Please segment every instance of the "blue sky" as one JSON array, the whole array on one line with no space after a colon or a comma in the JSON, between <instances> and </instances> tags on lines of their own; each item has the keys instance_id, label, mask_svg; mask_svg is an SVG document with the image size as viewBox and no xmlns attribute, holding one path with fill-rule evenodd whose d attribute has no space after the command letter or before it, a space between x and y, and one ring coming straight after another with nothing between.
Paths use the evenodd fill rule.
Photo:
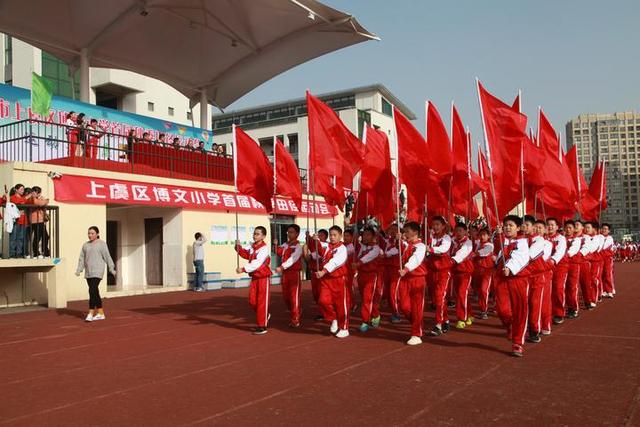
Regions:
<instances>
[{"instance_id":1,"label":"blue sky","mask_svg":"<svg viewBox=\"0 0 640 427\"><path fill-rule=\"evenodd\" d=\"M353 46L306 63L271 80L230 106L226 111L303 96L306 87L316 94L379 82L384 84L417 114L416 126L424 132L424 102L428 99L435 103L445 121L449 120L450 101L454 100L466 125L470 127L476 141L482 136L474 79L477 75L488 89L503 100L510 102L521 88L523 92L523 110L529 117L529 125L536 128L538 104L542 107L556 129L564 134L565 122L581 113L594 112L601 113L640 109L640 0L542 0L534 1L512 0L323 0L326 4L354 15L362 25L383 39Z\"/></svg>"}]
</instances>

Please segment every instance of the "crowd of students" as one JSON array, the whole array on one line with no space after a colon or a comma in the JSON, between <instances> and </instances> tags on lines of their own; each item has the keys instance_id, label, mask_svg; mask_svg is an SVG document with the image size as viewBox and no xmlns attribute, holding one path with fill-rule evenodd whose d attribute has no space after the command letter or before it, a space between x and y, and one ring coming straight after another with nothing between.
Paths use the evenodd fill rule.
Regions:
<instances>
[{"instance_id":1,"label":"crowd of students","mask_svg":"<svg viewBox=\"0 0 640 427\"><path fill-rule=\"evenodd\" d=\"M49 220L45 207L49 204L49 200L42 195L42 189L38 186L26 187L22 184L17 184L9 190L4 186L4 194L0 200L0 204L5 208L2 217L5 232L9 233L8 258L41 258L50 257L50 248L49 235L46 224Z\"/></svg>"},{"instance_id":2,"label":"crowd of students","mask_svg":"<svg viewBox=\"0 0 640 427\"><path fill-rule=\"evenodd\" d=\"M94 118L87 120L85 114L71 111L66 114L65 121L67 140L69 143L69 157L78 157L97 158L98 148L100 139L107 133L107 129L99 125L98 120ZM183 145L178 137L175 137L169 144L164 133L160 133L157 140L152 139L149 132L143 132L141 137L137 137L135 129L129 129L125 138L126 144L122 144L121 148L124 152L121 158L128 158L135 143L144 143L169 147L179 150L183 150L221 155L225 155L225 147L214 143L211 150L206 150L204 141L200 141Z\"/></svg>"},{"instance_id":3,"label":"crowd of students","mask_svg":"<svg viewBox=\"0 0 640 427\"><path fill-rule=\"evenodd\" d=\"M612 228L607 224L569 220L561 225L555 217L543 221L530 216L521 217L508 215L493 232L486 228L457 223L451 231L444 217L434 216L424 242L421 225L415 222L405 223L401 231L393 224L385 232L366 226L359 235L336 226L307 237L304 246L298 242L300 228L294 223L287 228L287 242L276 247L282 262L275 271L280 274L283 298L290 313L290 327L301 327L300 291L303 259L312 270L311 288L319 313L315 320L327 321L331 333L340 338L349 337L349 316L356 306L355 287L359 291L361 322L360 332L379 327L381 321L380 306L385 301L391 312L390 323L400 323L402 314L412 327L407 345L422 344L425 297L429 297L429 309L435 311L435 321L429 333L432 337L446 334L451 328L448 309L455 308L455 328L467 329L475 320L487 320L492 306L505 328L507 337L512 343L511 355L521 357L525 341L537 343L552 331L552 326L579 317L580 308L593 311L604 298L614 298L613 262L616 246L610 234ZM249 262L237 269L237 273L248 273L251 277L249 301L256 313L257 325L254 334L266 334L269 318L270 250L265 242L266 228L257 226L253 234L254 243L244 248L236 241L236 251ZM476 295L480 311L473 317L470 290Z\"/></svg>"}]
</instances>

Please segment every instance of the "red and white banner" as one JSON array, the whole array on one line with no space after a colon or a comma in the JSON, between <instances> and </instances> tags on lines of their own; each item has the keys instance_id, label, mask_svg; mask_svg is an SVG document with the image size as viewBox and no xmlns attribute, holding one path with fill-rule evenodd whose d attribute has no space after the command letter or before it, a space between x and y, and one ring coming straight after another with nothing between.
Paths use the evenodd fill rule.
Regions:
<instances>
[{"instance_id":1,"label":"red and white banner","mask_svg":"<svg viewBox=\"0 0 640 427\"><path fill-rule=\"evenodd\" d=\"M191 210L232 211L267 215L265 207L250 196L236 194L232 192L140 182L69 175L65 175L58 179L54 179L55 195L55 200L59 202L69 202L99 204L125 204L170 207L178 207ZM303 200L300 210L291 199L276 197L274 201L274 213L295 216L306 215L309 209L311 214L315 212L317 217L331 217L337 214L336 208L324 202L314 202Z\"/></svg>"}]
</instances>

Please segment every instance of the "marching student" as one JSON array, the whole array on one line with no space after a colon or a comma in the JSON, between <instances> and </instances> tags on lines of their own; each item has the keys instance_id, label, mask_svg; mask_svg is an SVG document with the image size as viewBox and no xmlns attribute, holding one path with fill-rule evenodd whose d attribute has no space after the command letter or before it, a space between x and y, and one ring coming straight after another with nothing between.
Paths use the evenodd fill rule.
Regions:
<instances>
[{"instance_id":1,"label":"marching student","mask_svg":"<svg viewBox=\"0 0 640 427\"><path fill-rule=\"evenodd\" d=\"M544 240L544 246L542 258L544 263L544 269L543 274L544 284L541 303L542 304L541 313L541 335L551 335L552 313L552 287L553 265L551 258L553 247L552 241L548 240L546 223L541 220L536 220L534 227L535 233L543 236Z\"/></svg>"},{"instance_id":2,"label":"marching student","mask_svg":"<svg viewBox=\"0 0 640 427\"><path fill-rule=\"evenodd\" d=\"M572 220L567 220L564 225L564 230L567 241L567 256L569 264L566 286L566 308L567 312L566 317L570 319L578 318L579 312L579 302L578 297L580 278L580 274L582 262L582 255L580 252L582 245L582 237L576 235L575 228L576 223Z\"/></svg>"},{"instance_id":3,"label":"marching student","mask_svg":"<svg viewBox=\"0 0 640 427\"><path fill-rule=\"evenodd\" d=\"M447 227L445 219L441 216L435 216L432 220L433 233L429 247L427 251L429 254L426 261L428 272L428 286L432 287L435 303L435 325L431 331L431 336L438 336L449 331L450 326L449 324L447 308L447 291L451 278L451 271L452 261L449 253L452 241L447 232Z\"/></svg>"},{"instance_id":4,"label":"marching student","mask_svg":"<svg viewBox=\"0 0 640 427\"><path fill-rule=\"evenodd\" d=\"M406 246L406 242L401 240L398 243L399 235L398 224L393 224L387 228L387 237L384 252L384 286L383 299L387 300L389 304L391 312L390 323L399 323L401 320L399 315L398 292L399 277L398 272L400 267L399 250L400 244L404 250Z\"/></svg>"},{"instance_id":5,"label":"marching student","mask_svg":"<svg viewBox=\"0 0 640 427\"><path fill-rule=\"evenodd\" d=\"M334 225L329 230L329 244L326 248L322 246L318 247L322 262L320 271L315 273L320 282L320 291L319 302L325 320L330 322L330 331L338 338L344 338L349 336L349 314L347 281L347 250L342 241L342 228ZM314 240L319 240L316 235Z\"/></svg>"},{"instance_id":6,"label":"marching student","mask_svg":"<svg viewBox=\"0 0 640 427\"><path fill-rule=\"evenodd\" d=\"M545 281L545 263L543 258L543 254L545 246L545 238L535 230L534 226L536 219L529 215L525 215L522 227L524 233L528 240L529 252L529 263L526 268L526 272L529 277L529 317L528 321L529 325L529 331L528 342L537 343L541 341L540 337L542 316L542 303Z\"/></svg>"},{"instance_id":7,"label":"marching student","mask_svg":"<svg viewBox=\"0 0 640 427\"><path fill-rule=\"evenodd\" d=\"M281 265L276 268L276 272L281 274L281 280L282 294L286 305L290 313L290 321L289 326L295 328L300 327L301 312L300 307L301 274L302 264L301 260L302 254L302 248L298 241L300 231L300 227L296 224L292 224L287 227L287 242L277 247L276 252L281 258Z\"/></svg>"},{"instance_id":8,"label":"marching student","mask_svg":"<svg viewBox=\"0 0 640 427\"><path fill-rule=\"evenodd\" d=\"M467 228L465 223L456 223L454 230L454 237L451 252L451 258L453 262L452 270L453 278L453 286L457 295L456 302L457 329L463 329L473 323L473 317L469 314L468 305L468 295L474 268L472 257L473 245L467 234Z\"/></svg>"},{"instance_id":9,"label":"marching student","mask_svg":"<svg viewBox=\"0 0 640 427\"><path fill-rule=\"evenodd\" d=\"M552 286L552 290L551 294L552 300L552 320L554 324L561 324L564 320L566 305L566 286L569 269L569 259L567 255L567 238L558 232L559 225L557 218L549 217L546 222L548 231L548 239L552 245L552 251L550 259L552 266L551 274Z\"/></svg>"},{"instance_id":10,"label":"marching student","mask_svg":"<svg viewBox=\"0 0 640 427\"><path fill-rule=\"evenodd\" d=\"M613 271L615 247L613 239L610 234L612 230L610 224L604 222L601 226L601 232L604 238L604 241L601 254L603 259L602 281L603 285L603 296L607 298L613 298L615 293L615 287L613 277Z\"/></svg>"},{"instance_id":11,"label":"marching student","mask_svg":"<svg viewBox=\"0 0 640 427\"><path fill-rule=\"evenodd\" d=\"M494 246L490 239L490 231L486 228L482 228L478 234L478 241L473 259L474 269L472 279L473 287L478 297L478 301L481 313L476 317L483 320L488 319L488 312L489 298L495 264L494 250Z\"/></svg>"},{"instance_id":12,"label":"marching student","mask_svg":"<svg viewBox=\"0 0 640 427\"><path fill-rule=\"evenodd\" d=\"M354 292L355 276L356 272L353 267L356 252L358 244L354 239L354 233L352 229L345 229L343 235L343 241L346 248L348 257L347 264L348 273L347 276L347 286L349 299L348 304L352 313L356 311L357 305Z\"/></svg>"},{"instance_id":13,"label":"marching student","mask_svg":"<svg viewBox=\"0 0 640 427\"><path fill-rule=\"evenodd\" d=\"M375 241L376 237L376 231L371 227L365 227L362 233L362 241L358 248L358 251L355 257L353 268L357 273L357 280L359 292L361 296L361 311L362 323L359 328L361 332L366 332L370 325L375 328L379 327L380 319L379 305L381 294L380 289L382 285L382 268L381 260L382 250Z\"/></svg>"},{"instance_id":14,"label":"marching student","mask_svg":"<svg viewBox=\"0 0 640 427\"><path fill-rule=\"evenodd\" d=\"M324 228L317 231L318 239L313 239L307 230L306 237L306 243L309 253L309 257L307 261L311 271L311 278L310 280L314 301L319 307L320 285L320 281L315 273L320 270L321 264L321 257L319 251L328 247L327 238L328 240L328 232ZM321 307L320 310L321 313L313 319L317 321L321 321L324 319Z\"/></svg>"},{"instance_id":15,"label":"marching student","mask_svg":"<svg viewBox=\"0 0 640 427\"><path fill-rule=\"evenodd\" d=\"M238 254L243 258L249 261L244 267L237 267L236 273L248 273L251 278L249 294L249 304L256 313L256 321L257 325L252 334L259 335L266 334L269 317L270 277L272 273L270 266L270 249L264 241L267 232L265 227L259 226L254 229L253 235L254 243L243 248L238 240L236 240L235 249Z\"/></svg>"},{"instance_id":16,"label":"marching student","mask_svg":"<svg viewBox=\"0 0 640 427\"><path fill-rule=\"evenodd\" d=\"M507 334L512 342L512 355L516 357L523 357L524 336L527 329L529 280L526 276L525 268L528 264L530 257L527 237L517 232L522 223L522 219L514 215L507 215L503 220L503 225L497 229L500 242L497 262L496 281L504 284L509 296L508 306L501 308L503 322L507 328ZM496 302L503 305L508 304L500 299Z\"/></svg>"},{"instance_id":17,"label":"marching student","mask_svg":"<svg viewBox=\"0 0 640 427\"><path fill-rule=\"evenodd\" d=\"M403 229L403 234L407 243L407 247L403 254L402 261L402 268L399 272L400 280L399 288L400 304L401 309L406 318L411 322L411 337L406 343L411 346L421 344L423 332L422 326L424 313L425 279L427 272L424 264L424 260L426 252L426 247L419 237L420 233L420 225L415 222L407 222Z\"/></svg>"},{"instance_id":18,"label":"marching student","mask_svg":"<svg viewBox=\"0 0 640 427\"><path fill-rule=\"evenodd\" d=\"M592 250L589 256L589 260L591 268L591 282L592 294L594 297L594 301L601 302L603 290L602 283L602 277L603 261L601 253L605 239L603 235L598 232L599 224L596 222L587 222L585 225L585 233L591 237L591 244Z\"/></svg>"},{"instance_id":19,"label":"marching student","mask_svg":"<svg viewBox=\"0 0 640 427\"><path fill-rule=\"evenodd\" d=\"M592 251L592 238L584 232L584 225L582 221L576 219L575 224L575 236L581 239L580 256L578 260L580 261L580 272L579 279L584 305L587 310L592 310L596 305L596 297L592 287L591 265L589 261L589 256Z\"/></svg>"}]
</instances>

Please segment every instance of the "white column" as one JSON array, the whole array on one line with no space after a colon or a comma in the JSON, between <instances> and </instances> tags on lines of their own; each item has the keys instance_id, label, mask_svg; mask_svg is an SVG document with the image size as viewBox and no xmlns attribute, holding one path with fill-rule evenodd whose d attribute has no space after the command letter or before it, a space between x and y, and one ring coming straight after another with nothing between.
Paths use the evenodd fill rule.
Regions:
<instances>
[{"instance_id":1,"label":"white column","mask_svg":"<svg viewBox=\"0 0 640 427\"><path fill-rule=\"evenodd\" d=\"M206 90L202 89L200 93L200 128L204 129L208 129L208 123L209 119L208 116L209 112L208 105Z\"/></svg>"},{"instance_id":2,"label":"white column","mask_svg":"<svg viewBox=\"0 0 640 427\"><path fill-rule=\"evenodd\" d=\"M83 48L81 51L80 60L80 66L79 70L80 74L79 78L80 94L80 101L90 103L90 77L89 56L87 48Z\"/></svg>"}]
</instances>

